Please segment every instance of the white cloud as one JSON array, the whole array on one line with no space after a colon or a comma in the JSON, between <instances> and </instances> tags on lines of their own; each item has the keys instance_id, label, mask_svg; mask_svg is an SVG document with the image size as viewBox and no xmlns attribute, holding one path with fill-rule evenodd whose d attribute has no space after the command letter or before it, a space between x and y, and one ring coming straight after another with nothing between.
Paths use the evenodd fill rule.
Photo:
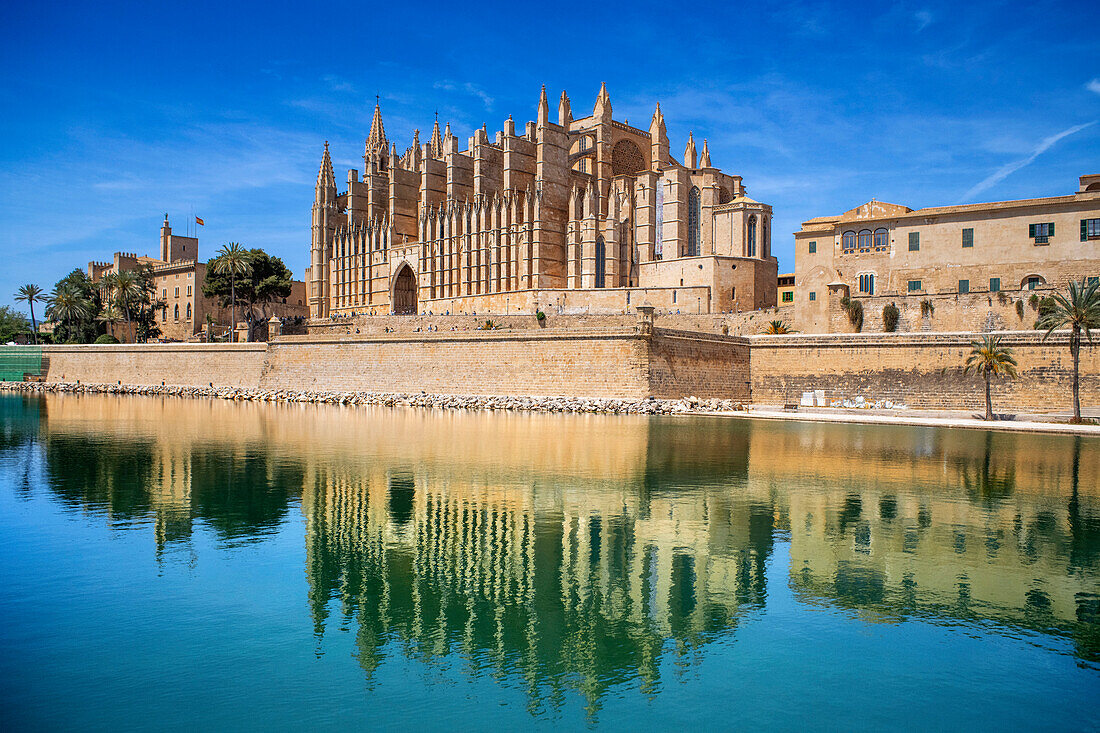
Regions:
<instances>
[{"instance_id":1,"label":"white cloud","mask_svg":"<svg viewBox=\"0 0 1100 733\"><path fill-rule=\"evenodd\" d=\"M1100 94L1100 78L1095 78L1086 84L1086 89L1095 93Z\"/></svg>"},{"instance_id":2,"label":"white cloud","mask_svg":"<svg viewBox=\"0 0 1100 733\"><path fill-rule=\"evenodd\" d=\"M1039 156L1061 140L1094 125L1096 121L1087 123L1069 128L1042 140L1028 156L1005 165L967 191L962 197L962 201L970 201L979 194L993 187L1013 173L1030 164Z\"/></svg>"},{"instance_id":3,"label":"white cloud","mask_svg":"<svg viewBox=\"0 0 1100 733\"><path fill-rule=\"evenodd\" d=\"M926 10L921 10L914 13L914 19L916 20L917 24L916 32L918 33L922 31L933 22L934 18L933 14L930 11Z\"/></svg>"}]
</instances>

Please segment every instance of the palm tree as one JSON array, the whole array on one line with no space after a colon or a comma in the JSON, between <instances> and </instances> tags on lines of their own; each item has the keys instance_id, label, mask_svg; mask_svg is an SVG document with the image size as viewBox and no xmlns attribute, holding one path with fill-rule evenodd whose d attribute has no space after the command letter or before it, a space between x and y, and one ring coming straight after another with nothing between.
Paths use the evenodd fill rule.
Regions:
<instances>
[{"instance_id":1,"label":"palm tree","mask_svg":"<svg viewBox=\"0 0 1100 733\"><path fill-rule=\"evenodd\" d=\"M1070 330L1070 349L1073 361L1073 422L1081 423L1081 416L1079 390L1079 358L1082 333L1092 344L1091 329L1100 329L1100 281L1083 278L1080 283L1071 281L1065 293L1059 292L1050 295L1051 304L1044 310L1036 324L1037 329L1046 330L1043 338L1044 342L1054 330L1068 326Z\"/></svg>"},{"instance_id":2,"label":"palm tree","mask_svg":"<svg viewBox=\"0 0 1100 733\"><path fill-rule=\"evenodd\" d=\"M79 293L71 288L55 288L48 301L48 308L52 318L58 322L64 323L72 321L83 321L92 316L92 304Z\"/></svg>"},{"instance_id":3,"label":"palm tree","mask_svg":"<svg viewBox=\"0 0 1100 733\"><path fill-rule=\"evenodd\" d=\"M106 324L108 333L113 335L113 325L124 318L117 305L113 302L108 302L104 307L102 312L97 318Z\"/></svg>"},{"instance_id":4,"label":"palm tree","mask_svg":"<svg viewBox=\"0 0 1100 733\"><path fill-rule=\"evenodd\" d=\"M135 342L130 311L132 301L140 294L139 284L137 275L132 271L122 271L114 274L113 285L116 291L115 304L125 317L130 338L130 343Z\"/></svg>"},{"instance_id":5,"label":"palm tree","mask_svg":"<svg viewBox=\"0 0 1100 733\"><path fill-rule=\"evenodd\" d=\"M37 345L37 325L34 312L34 304L37 302L43 302L44 298L42 297L43 291L40 287L34 284L27 284L20 287L15 298L16 301L24 301L28 303L32 322L32 334L33 342Z\"/></svg>"},{"instance_id":6,"label":"palm tree","mask_svg":"<svg viewBox=\"0 0 1100 733\"><path fill-rule=\"evenodd\" d=\"M783 320L772 320L766 326L762 333L770 335L787 334L796 333Z\"/></svg>"},{"instance_id":7,"label":"palm tree","mask_svg":"<svg viewBox=\"0 0 1100 733\"><path fill-rule=\"evenodd\" d=\"M1010 349L1001 346L999 337L989 334L982 339L971 342L971 351L965 360L964 375L973 372L980 374L984 377L985 387L986 420L992 421L994 418L991 399L991 379L993 375L1015 377L1017 364Z\"/></svg>"},{"instance_id":8,"label":"palm tree","mask_svg":"<svg viewBox=\"0 0 1100 733\"><path fill-rule=\"evenodd\" d=\"M231 321L230 328L231 340L236 325L235 308L236 304L235 291L235 281L236 277L250 274L252 269L249 259L249 253L238 242L230 242L219 250L218 255L212 263L212 268L215 274L229 274L231 281Z\"/></svg>"}]
</instances>

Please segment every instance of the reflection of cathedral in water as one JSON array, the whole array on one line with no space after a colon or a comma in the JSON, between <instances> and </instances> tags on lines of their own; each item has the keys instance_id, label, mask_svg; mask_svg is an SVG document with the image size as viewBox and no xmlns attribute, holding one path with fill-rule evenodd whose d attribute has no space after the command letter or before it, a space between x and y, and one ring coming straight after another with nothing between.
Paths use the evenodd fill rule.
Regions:
<instances>
[{"instance_id":1,"label":"reflection of cathedral in water","mask_svg":"<svg viewBox=\"0 0 1100 733\"><path fill-rule=\"evenodd\" d=\"M609 685L634 679L646 689L656 689L659 662L664 654L686 655L714 634L734 627L740 614L762 605L765 593L763 567L771 550L772 510L746 502L732 505L706 494L648 496L641 486L554 486L538 493L524 485L495 486L402 470L359 471L328 466L306 479L302 508L307 520L307 570L317 633L323 633L332 602L357 621L360 662L369 673L379 664L388 647L396 642L404 653L427 659L458 652L471 664L521 673L533 699L556 698L567 686L578 689L594 704Z\"/></svg>"}]
</instances>

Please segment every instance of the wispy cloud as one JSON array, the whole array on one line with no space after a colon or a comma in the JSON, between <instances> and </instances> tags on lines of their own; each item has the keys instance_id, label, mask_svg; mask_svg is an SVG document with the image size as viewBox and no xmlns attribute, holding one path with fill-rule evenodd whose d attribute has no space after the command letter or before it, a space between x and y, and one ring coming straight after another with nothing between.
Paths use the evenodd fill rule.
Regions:
<instances>
[{"instance_id":1,"label":"wispy cloud","mask_svg":"<svg viewBox=\"0 0 1100 733\"><path fill-rule=\"evenodd\" d=\"M978 195L996 185L1013 173L1028 165L1062 139L1075 134L1096 124L1096 120L1069 128L1046 138L1040 142L1028 156L1005 165L967 191L960 201L970 201Z\"/></svg>"},{"instance_id":2,"label":"wispy cloud","mask_svg":"<svg viewBox=\"0 0 1100 733\"><path fill-rule=\"evenodd\" d=\"M482 88L470 82L460 83L448 80L434 82L433 88L442 91L463 92L481 100L482 103L487 111L491 111L495 100Z\"/></svg>"},{"instance_id":3,"label":"wispy cloud","mask_svg":"<svg viewBox=\"0 0 1100 733\"><path fill-rule=\"evenodd\" d=\"M322 79L330 91L339 92L355 93L356 89L352 83L338 76L329 74L324 76Z\"/></svg>"},{"instance_id":4,"label":"wispy cloud","mask_svg":"<svg viewBox=\"0 0 1100 733\"><path fill-rule=\"evenodd\" d=\"M1095 93L1100 94L1100 78L1095 78L1086 84L1086 89Z\"/></svg>"},{"instance_id":5,"label":"wispy cloud","mask_svg":"<svg viewBox=\"0 0 1100 733\"><path fill-rule=\"evenodd\" d=\"M917 24L916 32L919 33L925 29L929 25L933 22L934 18L933 14L929 10L923 9L913 14Z\"/></svg>"}]
</instances>

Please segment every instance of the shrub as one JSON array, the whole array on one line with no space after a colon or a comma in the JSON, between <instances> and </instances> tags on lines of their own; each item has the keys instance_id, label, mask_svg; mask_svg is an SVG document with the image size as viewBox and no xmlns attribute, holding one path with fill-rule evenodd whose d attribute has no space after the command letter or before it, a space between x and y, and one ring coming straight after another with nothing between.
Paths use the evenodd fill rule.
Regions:
<instances>
[{"instance_id":1,"label":"shrub","mask_svg":"<svg viewBox=\"0 0 1100 733\"><path fill-rule=\"evenodd\" d=\"M536 313L536 319L541 322L545 320L547 318L546 317L545 313L541 310L537 310Z\"/></svg>"},{"instance_id":2,"label":"shrub","mask_svg":"<svg viewBox=\"0 0 1100 733\"><path fill-rule=\"evenodd\" d=\"M1033 310L1037 310L1039 305L1040 299L1038 294L1032 293L1028 299L1028 303L1032 308Z\"/></svg>"},{"instance_id":3,"label":"shrub","mask_svg":"<svg viewBox=\"0 0 1100 733\"><path fill-rule=\"evenodd\" d=\"M857 332L861 332L864 318L864 311L862 303L858 300L853 300L849 305L847 311L850 322Z\"/></svg>"},{"instance_id":4,"label":"shrub","mask_svg":"<svg viewBox=\"0 0 1100 733\"><path fill-rule=\"evenodd\" d=\"M922 300L920 304L921 313L922 317L930 317L934 314L935 308L934 304L931 300L926 298L927 299Z\"/></svg>"},{"instance_id":5,"label":"shrub","mask_svg":"<svg viewBox=\"0 0 1100 733\"><path fill-rule=\"evenodd\" d=\"M1022 299L1018 299L1015 304L1015 308L1018 318L1022 321L1024 314L1024 303Z\"/></svg>"},{"instance_id":6,"label":"shrub","mask_svg":"<svg viewBox=\"0 0 1100 733\"><path fill-rule=\"evenodd\" d=\"M895 332L899 321L900 315L899 309L893 302L884 307L882 316L883 322L883 327L885 332Z\"/></svg>"},{"instance_id":7,"label":"shrub","mask_svg":"<svg viewBox=\"0 0 1100 733\"><path fill-rule=\"evenodd\" d=\"M1004 291L998 291L998 300L1001 305L1006 305L1009 299L1007 295Z\"/></svg>"},{"instance_id":8,"label":"shrub","mask_svg":"<svg viewBox=\"0 0 1100 733\"><path fill-rule=\"evenodd\" d=\"M95 340L94 344L118 344L120 343L118 339L112 335L108 334L102 334Z\"/></svg>"}]
</instances>

